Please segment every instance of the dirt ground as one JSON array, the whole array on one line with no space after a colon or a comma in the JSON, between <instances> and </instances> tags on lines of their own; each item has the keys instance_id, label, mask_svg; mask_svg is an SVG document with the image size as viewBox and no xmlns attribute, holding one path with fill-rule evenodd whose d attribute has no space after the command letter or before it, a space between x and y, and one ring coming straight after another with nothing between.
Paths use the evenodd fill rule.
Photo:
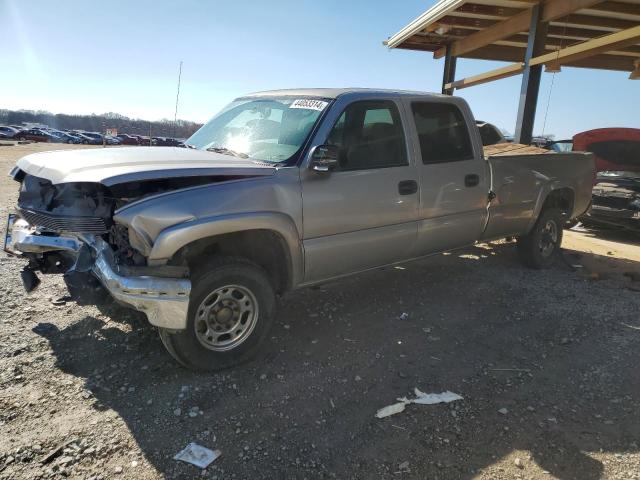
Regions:
<instances>
[{"instance_id":1,"label":"dirt ground","mask_svg":"<svg viewBox=\"0 0 640 480\"><path fill-rule=\"evenodd\" d=\"M637 365L640 342L640 237L622 233L592 232L578 229L566 233L563 256L553 268L543 271L527 270L518 263L513 243L495 243L372 272L289 294L282 301L279 319L258 360L218 374L193 374L177 366L164 351L156 331L137 313L114 305L102 310L55 301L66 293L60 278L46 277L38 290L27 296L22 290L18 274L23 261L0 253L0 478L273 479L474 479L640 479L640 370ZM429 394L452 390L464 400L440 405L409 405L404 412L379 420L375 411L413 393L414 386ZM222 456L205 470L172 459L190 441L222 452ZM0 172L8 170L19 157L50 145L0 147ZM3 219L15 203L18 185L3 174L0 178L0 215Z\"/></svg>"}]
</instances>

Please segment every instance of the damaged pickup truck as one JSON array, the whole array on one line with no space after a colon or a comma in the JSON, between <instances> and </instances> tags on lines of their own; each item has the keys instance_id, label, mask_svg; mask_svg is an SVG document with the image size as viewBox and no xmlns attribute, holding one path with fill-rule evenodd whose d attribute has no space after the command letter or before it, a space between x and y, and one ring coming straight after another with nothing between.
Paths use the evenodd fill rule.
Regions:
<instances>
[{"instance_id":1,"label":"damaged pickup truck","mask_svg":"<svg viewBox=\"0 0 640 480\"><path fill-rule=\"evenodd\" d=\"M115 300L145 313L150 323L156 326L169 353L184 366L199 370L212 370L232 366L254 355L274 320L277 296L293 289L350 274L506 236L518 236L520 253L527 264L537 268L550 264L559 248L565 222L586 212L590 203L594 164L590 153L503 155L485 158L480 135L468 105L459 98L410 92L349 89L313 89L256 93L237 99L187 140L187 148L117 148L46 152L23 157L10 174L21 184L16 215L11 217L5 248L29 261L21 274L27 291L37 287L37 273L62 273L71 295L84 304Z\"/></svg>"}]
</instances>

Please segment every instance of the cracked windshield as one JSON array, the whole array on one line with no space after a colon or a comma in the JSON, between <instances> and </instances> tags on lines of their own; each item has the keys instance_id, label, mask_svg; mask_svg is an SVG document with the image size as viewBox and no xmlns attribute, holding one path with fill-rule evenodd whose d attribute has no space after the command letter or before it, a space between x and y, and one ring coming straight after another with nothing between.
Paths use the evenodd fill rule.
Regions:
<instances>
[{"instance_id":1,"label":"cracked windshield","mask_svg":"<svg viewBox=\"0 0 640 480\"><path fill-rule=\"evenodd\" d=\"M241 99L234 101L195 133L186 143L190 147L261 161L277 163L284 162L292 158L304 143L324 108L328 105L327 101L316 99L272 98Z\"/></svg>"}]
</instances>

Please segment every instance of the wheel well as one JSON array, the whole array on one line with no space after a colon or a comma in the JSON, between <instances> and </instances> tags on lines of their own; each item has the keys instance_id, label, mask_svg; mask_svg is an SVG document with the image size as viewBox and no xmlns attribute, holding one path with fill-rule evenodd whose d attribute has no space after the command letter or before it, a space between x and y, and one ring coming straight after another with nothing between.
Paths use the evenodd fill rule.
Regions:
<instances>
[{"instance_id":1,"label":"wheel well","mask_svg":"<svg viewBox=\"0 0 640 480\"><path fill-rule=\"evenodd\" d=\"M574 193L572 189L568 188L562 188L551 191L548 195L543 205L542 210L549 208L557 208L561 210L564 215L568 218L572 215L574 203Z\"/></svg>"},{"instance_id":2,"label":"wheel well","mask_svg":"<svg viewBox=\"0 0 640 480\"><path fill-rule=\"evenodd\" d=\"M168 263L172 265L179 265L188 266L192 271L200 264L203 256L219 255L244 257L262 267L268 274L277 293L282 293L290 289L292 277L291 270L291 259L284 238L276 232L264 229L255 229L214 236L197 240L182 247L175 253Z\"/></svg>"}]
</instances>

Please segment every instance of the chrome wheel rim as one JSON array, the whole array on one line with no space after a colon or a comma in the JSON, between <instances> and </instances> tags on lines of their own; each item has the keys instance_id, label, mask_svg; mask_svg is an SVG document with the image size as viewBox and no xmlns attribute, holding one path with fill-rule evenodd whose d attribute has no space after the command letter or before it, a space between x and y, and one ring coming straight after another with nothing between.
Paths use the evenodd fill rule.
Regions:
<instances>
[{"instance_id":1,"label":"chrome wheel rim","mask_svg":"<svg viewBox=\"0 0 640 480\"><path fill-rule=\"evenodd\" d=\"M208 295L198 307L194 324L196 337L205 348L216 351L227 351L237 347L247 339L254 329L258 319L258 303L253 293L245 287L234 285L228 285L216 289Z\"/></svg>"},{"instance_id":2,"label":"chrome wheel rim","mask_svg":"<svg viewBox=\"0 0 640 480\"><path fill-rule=\"evenodd\" d=\"M558 229L557 225L555 221L549 220L544 226L541 232L539 244L539 248L540 252L543 257L549 257L553 252L555 250L558 238Z\"/></svg>"}]
</instances>

